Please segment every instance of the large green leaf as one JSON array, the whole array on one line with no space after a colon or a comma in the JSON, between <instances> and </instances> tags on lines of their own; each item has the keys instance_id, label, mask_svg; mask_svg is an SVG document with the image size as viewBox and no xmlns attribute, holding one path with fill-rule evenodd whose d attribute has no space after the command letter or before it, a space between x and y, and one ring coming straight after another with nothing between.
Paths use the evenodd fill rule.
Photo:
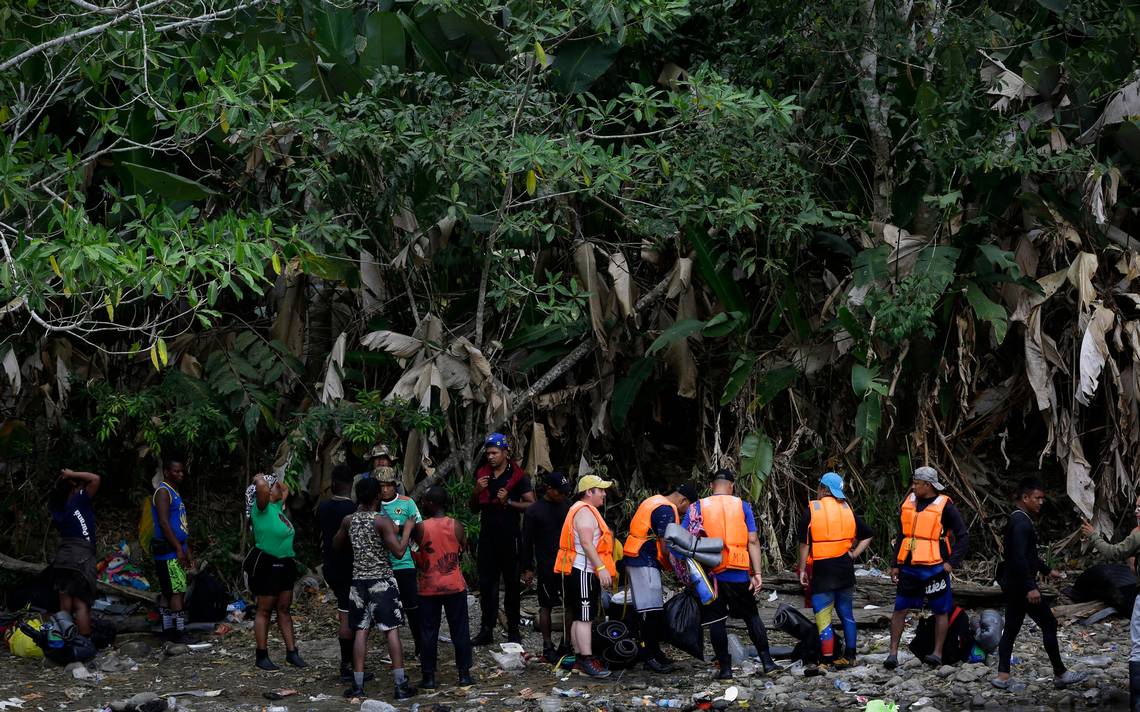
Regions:
<instances>
[{"instance_id":1,"label":"large green leaf","mask_svg":"<svg viewBox=\"0 0 1140 712\"><path fill-rule=\"evenodd\" d=\"M365 47L359 58L360 67L371 69L383 66L394 66L403 69L405 65L406 36L398 15L392 12L375 12L369 14L365 19L364 27Z\"/></svg>"},{"instance_id":2,"label":"large green leaf","mask_svg":"<svg viewBox=\"0 0 1140 712\"><path fill-rule=\"evenodd\" d=\"M747 476L758 476L764 479L771 471L774 458L774 447L770 438L763 431L755 431L746 435L741 445L741 474Z\"/></svg>"},{"instance_id":3,"label":"large green leaf","mask_svg":"<svg viewBox=\"0 0 1140 712\"><path fill-rule=\"evenodd\" d=\"M881 398L876 394L871 394L861 402L857 409L855 427L856 434L861 440L861 458L864 463L868 462L876 442L881 423Z\"/></svg>"},{"instance_id":4,"label":"large green leaf","mask_svg":"<svg viewBox=\"0 0 1140 712\"><path fill-rule=\"evenodd\" d=\"M614 62L620 47L616 44L594 40L576 40L566 42L560 45L550 68L554 77L552 84L559 91L566 93L579 93L587 90L591 84L604 74Z\"/></svg>"},{"instance_id":5,"label":"large green leaf","mask_svg":"<svg viewBox=\"0 0 1140 712\"><path fill-rule=\"evenodd\" d=\"M718 338L729 334L744 324L743 319L743 315L739 312L720 312L712 317L705 325L702 331L702 335L712 338Z\"/></svg>"},{"instance_id":6,"label":"large green leaf","mask_svg":"<svg viewBox=\"0 0 1140 712\"><path fill-rule=\"evenodd\" d=\"M756 363L756 354L747 352L738 356L732 368L720 400L720 405L728 405L737 395L749 376Z\"/></svg>"},{"instance_id":7,"label":"large green leaf","mask_svg":"<svg viewBox=\"0 0 1140 712\"><path fill-rule=\"evenodd\" d=\"M426 69L451 79L451 72L441 54L428 40L412 18L401 12L396 15L411 41L416 53Z\"/></svg>"},{"instance_id":8,"label":"large green leaf","mask_svg":"<svg viewBox=\"0 0 1140 712\"><path fill-rule=\"evenodd\" d=\"M855 286L865 286L878 280L889 277L890 273L887 263L890 249L888 245L880 245L874 248L862 250L856 256L853 263L853 277Z\"/></svg>"},{"instance_id":9,"label":"large green leaf","mask_svg":"<svg viewBox=\"0 0 1140 712\"><path fill-rule=\"evenodd\" d=\"M861 398L865 396L870 389L873 382L878 373L878 368L869 368L860 364L856 364L852 367L851 376L852 388L855 394Z\"/></svg>"},{"instance_id":10,"label":"large green leaf","mask_svg":"<svg viewBox=\"0 0 1140 712\"><path fill-rule=\"evenodd\" d=\"M325 0L314 8L312 16L315 42L330 55L322 58L332 63L338 59L353 59L355 55L356 20L354 10L337 6Z\"/></svg>"},{"instance_id":11,"label":"large green leaf","mask_svg":"<svg viewBox=\"0 0 1140 712\"><path fill-rule=\"evenodd\" d=\"M723 306L729 311L740 312L746 316L751 314L751 310L740 286L732 277L731 262L727 261L718 267L718 260L712 249L709 238L698 225L688 229L688 237L694 248L697 268L702 278L712 289Z\"/></svg>"},{"instance_id":12,"label":"large green leaf","mask_svg":"<svg viewBox=\"0 0 1140 712\"><path fill-rule=\"evenodd\" d=\"M938 245L931 245L922 249L918 255L911 274L921 276L929 280L932 289L940 293L954 280L956 263L960 252L958 248Z\"/></svg>"},{"instance_id":13,"label":"large green leaf","mask_svg":"<svg viewBox=\"0 0 1140 712\"><path fill-rule=\"evenodd\" d=\"M637 394L644 383L653 372L655 362L653 358L643 357L634 362L628 373L616 383L613 392L611 407L611 422L615 430L621 431L624 427L629 410L636 399Z\"/></svg>"},{"instance_id":14,"label":"large green leaf","mask_svg":"<svg viewBox=\"0 0 1140 712\"><path fill-rule=\"evenodd\" d=\"M759 378L757 385L757 407L762 407L771 402L794 383L800 373L792 365L780 368L767 371Z\"/></svg>"},{"instance_id":15,"label":"large green leaf","mask_svg":"<svg viewBox=\"0 0 1140 712\"><path fill-rule=\"evenodd\" d=\"M195 181L166 171L134 163L124 162L123 164L138 183L164 197L176 200L200 200L214 194L214 191Z\"/></svg>"},{"instance_id":16,"label":"large green leaf","mask_svg":"<svg viewBox=\"0 0 1140 712\"><path fill-rule=\"evenodd\" d=\"M966 297L978 318L990 322L994 329L996 339L999 344L1003 342L1008 330L1008 315L1005 309L988 298L977 284L969 282L966 289Z\"/></svg>"},{"instance_id":17,"label":"large green leaf","mask_svg":"<svg viewBox=\"0 0 1140 712\"><path fill-rule=\"evenodd\" d=\"M687 319L675 323L664 331L651 345L645 355L651 356L664 349L679 339L689 336L701 330L705 325L704 321L693 319Z\"/></svg>"}]
</instances>

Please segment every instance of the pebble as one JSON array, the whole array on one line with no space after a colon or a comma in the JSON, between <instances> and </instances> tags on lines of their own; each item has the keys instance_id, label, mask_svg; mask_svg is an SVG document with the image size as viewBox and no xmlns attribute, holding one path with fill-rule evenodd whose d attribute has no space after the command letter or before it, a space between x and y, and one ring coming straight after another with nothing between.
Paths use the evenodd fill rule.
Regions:
<instances>
[{"instance_id":1,"label":"pebble","mask_svg":"<svg viewBox=\"0 0 1140 712\"><path fill-rule=\"evenodd\" d=\"M942 665L937 671L938 676L942 678L946 678L952 676L957 672L959 668L949 665Z\"/></svg>"}]
</instances>

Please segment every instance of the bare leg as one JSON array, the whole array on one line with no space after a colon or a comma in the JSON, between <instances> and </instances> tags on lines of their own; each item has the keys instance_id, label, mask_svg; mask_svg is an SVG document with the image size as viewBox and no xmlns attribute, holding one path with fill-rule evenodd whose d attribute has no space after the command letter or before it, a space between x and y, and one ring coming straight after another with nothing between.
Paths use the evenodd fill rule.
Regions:
<instances>
[{"instance_id":1,"label":"bare leg","mask_svg":"<svg viewBox=\"0 0 1140 712\"><path fill-rule=\"evenodd\" d=\"M368 628L361 630L356 630L353 645L353 670L357 673L364 673L365 658L367 651L367 644Z\"/></svg>"},{"instance_id":2,"label":"bare leg","mask_svg":"<svg viewBox=\"0 0 1140 712\"><path fill-rule=\"evenodd\" d=\"M574 649L579 656L588 657L592 655L592 628L590 622L576 621L571 624L571 637Z\"/></svg>"},{"instance_id":3,"label":"bare leg","mask_svg":"<svg viewBox=\"0 0 1140 712\"><path fill-rule=\"evenodd\" d=\"M935 623L935 637L933 654L941 659L942 656L944 643L947 636L949 625L948 614L934 615Z\"/></svg>"},{"instance_id":4,"label":"bare leg","mask_svg":"<svg viewBox=\"0 0 1140 712\"><path fill-rule=\"evenodd\" d=\"M539 612L539 617L538 622L543 641L544 648L553 646L552 640L551 621L551 608L540 607Z\"/></svg>"},{"instance_id":5,"label":"bare leg","mask_svg":"<svg viewBox=\"0 0 1140 712\"><path fill-rule=\"evenodd\" d=\"M392 665L393 669L402 669L404 665L403 651L398 628L394 628L386 632L389 654L392 660Z\"/></svg>"},{"instance_id":6,"label":"bare leg","mask_svg":"<svg viewBox=\"0 0 1140 712\"><path fill-rule=\"evenodd\" d=\"M270 619L275 603L275 596L258 596L256 602L257 606L254 629L255 635L255 644L258 649L267 649L268 645L268 631Z\"/></svg>"},{"instance_id":7,"label":"bare leg","mask_svg":"<svg viewBox=\"0 0 1140 712\"><path fill-rule=\"evenodd\" d=\"M889 654L897 657L900 640L905 627L908 610L905 609L900 611L896 610L892 615L890 627L890 635ZM942 642L945 639L945 628L943 633ZM941 642L938 642L939 651L941 647Z\"/></svg>"},{"instance_id":8,"label":"bare leg","mask_svg":"<svg viewBox=\"0 0 1140 712\"><path fill-rule=\"evenodd\" d=\"M296 649L294 634L294 628L290 612L293 595L292 589L279 593L276 597L276 602L277 622L284 641L286 650L291 651Z\"/></svg>"},{"instance_id":9,"label":"bare leg","mask_svg":"<svg viewBox=\"0 0 1140 712\"><path fill-rule=\"evenodd\" d=\"M72 607L73 617L79 633L85 636L89 637L92 631L90 609L87 603L80 598L72 597L71 603Z\"/></svg>"}]
</instances>

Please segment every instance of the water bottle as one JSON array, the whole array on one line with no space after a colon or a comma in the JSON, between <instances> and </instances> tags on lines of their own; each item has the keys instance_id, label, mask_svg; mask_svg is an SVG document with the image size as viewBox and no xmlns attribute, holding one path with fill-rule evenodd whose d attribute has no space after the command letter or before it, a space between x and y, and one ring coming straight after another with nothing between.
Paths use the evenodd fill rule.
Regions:
<instances>
[{"instance_id":1,"label":"water bottle","mask_svg":"<svg viewBox=\"0 0 1140 712\"><path fill-rule=\"evenodd\" d=\"M661 708L668 708L681 709L686 705L681 699L672 698L670 699L661 699L657 701L657 706Z\"/></svg>"},{"instance_id":2,"label":"water bottle","mask_svg":"<svg viewBox=\"0 0 1140 712\"><path fill-rule=\"evenodd\" d=\"M848 681L841 678L835 678L834 685L836 689L842 692L849 692L852 688L852 684Z\"/></svg>"},{"instance_id":3,"label":"water bottle","mask_svg":"<svg viewBox=\"0 0 1140 712\"><path fill-rule=\"evenodd\" d=\"M647 697L635 697L630 698L629 703L630 705L636 707L649 707L654 705L651 699Z\"/></svg>"}]
</instances>

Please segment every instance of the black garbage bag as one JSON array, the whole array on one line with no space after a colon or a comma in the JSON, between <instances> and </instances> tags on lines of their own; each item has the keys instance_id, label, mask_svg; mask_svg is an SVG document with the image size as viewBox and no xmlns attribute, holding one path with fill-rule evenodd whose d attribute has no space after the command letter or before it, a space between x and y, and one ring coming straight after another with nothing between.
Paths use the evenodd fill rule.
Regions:
<instances>
[{"instance_id":1,"label":"black garbage bag","mask_svg":"<svg viewBox=\"0 0 1140 712\"><path fill-rule=\"evenodd\" d=\"M665 622L667 627L667 641L675 647L699 660L704 661L704 632L701 625L700 604L695 593L686 589L672 596L664 605Z\"/></svg>"},{"instance_id":2,"label":"black garbage bag","mask_svg":"<svg viewBox=\"0 0 1140 712\"><path fill-rule=\"evenodd\" d=\"M229 602L233 599L223 582L208 569L199 572L195 577L186 595L185 607L189 622L196 623L215 623L225 619Z\"/></svg>"},{"instance_id":3,"label":"black garbage bag","mask_svg":"<svg viewBox=\"0 0 1140 712\"><path fill-rule=\"evenodd\" d=\"M604 659L611 669L618 669L627 668L635 664L639 656L639 647L637 642L626 625L620 621L614 620L608 620L596 624L593 628L593 648L594 654Z\"/></svg>"},{"instance_id":4,"label":"black garbage bag","mask_svg":"<svg viewBox=\"0 0 1140 712\"><path fill-rule=\"evenodd\" d=\"M788 656L789 660L801 660L809 664L815 664L821 661L822 653L818 631L815 622L793 606L783 602L778 608L773 620L773 626L799 641ZM844 648L839 620L833 621L834 649L841 652Z\"/></svg>"},{"instance_id":5,"label":"black garbage bag","mask_svg":"<svg viewBox=\"0 0 1140 712\"><path fill-rule=\"evenodd\" d=\"M1131 612L1138 589L1138 580L1125 563L1103 563L1088 568L1078 576L1072 587L1071 597L1078 602L1099 600L1116 609L1119 614L1126 616Z\"/></svg>"},{"instance_id":6,"label":"black garbage bag","mask_svg":"<svg viewBox=\"0 0 1140 712\"><path fill-rule=\"evenodd\" d=\"M954 665L968 660L975 642L974 633L968 615L960 608L956 606L951 610L948 632L943 646L942 663L949 665ZM916 629L914 637L909 646L910 652L920 659L934 652L935 624L934 615L921 619Z\"/></svg>"}]
</instances>

